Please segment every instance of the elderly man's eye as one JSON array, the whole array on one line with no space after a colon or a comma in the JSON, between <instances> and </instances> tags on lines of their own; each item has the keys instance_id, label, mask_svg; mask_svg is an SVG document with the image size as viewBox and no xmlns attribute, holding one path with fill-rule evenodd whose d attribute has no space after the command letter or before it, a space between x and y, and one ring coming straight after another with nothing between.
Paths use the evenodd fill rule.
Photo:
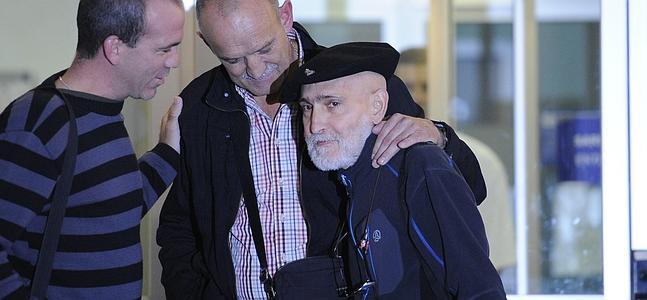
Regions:
<instances>
[{"instance_id":1,"label":"elderly man's eye","mask_svg":"<svg viewBox=\"0 0 647 300\"><path fill-rule=\"evenodd\" d=\"M329 105L331 107L336 107L341 104L340 102L336 101L331 101Z\"/></svg>"}]
</instances>

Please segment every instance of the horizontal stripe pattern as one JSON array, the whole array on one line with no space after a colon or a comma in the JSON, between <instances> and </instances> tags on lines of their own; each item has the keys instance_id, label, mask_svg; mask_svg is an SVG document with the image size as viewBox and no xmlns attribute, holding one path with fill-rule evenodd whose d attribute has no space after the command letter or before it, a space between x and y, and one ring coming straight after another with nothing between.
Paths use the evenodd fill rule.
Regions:
<instances>
[{"instance_id":1,"label":"horizontal stripe pattern","mask_svg":"<svg viewBox=\"0 0 647 300\"><path fill-rule=\"evenodd\" d=\"M56 178L52 178L53 172L47 172L54 168L46 168L47 171L39 173L35 168L31 169L26 166L17 165L15 161L13 162L5 160L0 160L0 170L10 170L12 171L1 175L3 180L9 185L12 185L16 187L30 190L43 197L48 197L56 182Z\"/></svg>"},{"instance_id":2,"label":"horizontal stripe pattern","mask_svg":"<svg viewBox=\"0 0 647 300\"><path fill-rule=\"evenodd\" d=\"M119 138L97 146L90 151L86 151L78 154L78 161L75 167L75 173L81 173L109 162L111 158L118 157L122 157L130 155L132 151L127 147L131 144L129 138Z\"/></svg>"},{"instance_id":3,"label":"horizontal stripe pattern","mask_svg":"<svg viewBox=\"0 0 647 300\"><path fill-rule=\"evenodd\" d=\"M106 104L90 97L81 97L77 94L66 94L76 114L79 147L72 186L48 292L48 299L73 299L84 298L107 299L129 299L141 297L142 255L139 233L141 217L171 183L175 176L179 155L167 145L159 145L139 160L135 156L133 148L119 112L123 103L115 102ZM0 206L0 298L18 296L27 288L42 241L42 234L51 205L51 194L61 170L68 137L68 121L66 109L60 99L40 93L29 93L12 103L0 116Z\"/></svg>"},{"instance_id":4,"label":"horizontal stripe pattern","mask_svg":"<svg viewBox=\"0 0 647 300\"><path fill-rule=\"evenodd\" d=\"M69 252L92 252L108 250L112 250L125 247L129 247L139 243L139 225L125 230L99 235L60 235L59 240L58 251ZM27 242L30 248L35 249L40 249L42 238L42 233L36 233L24 231L21 239Z\"/></svg>"},{"instance_id":5,"label":"horizontal stripe pattern","mask_svg":"<svg viewBox=\"0 0 647 300\"><path fill-rule=\"evenodd\" d=\"M50 285L65 287L84 288L93 287L97 287L97 282L101 282L103 286L118 285L140 280L142 276L142 263L140 262L126 266L114 268L91 270L69 270L53 269ZM34 268L31 263L20 259L14 256L11 260L16 269L21 276L26 277L34 273ZM116 295L114 299L126 299ZM129 299L135 298L136 295L132 295Z\"/></svg>"},{"instance_id":6,"label":"horizontal stripe pattern","mask_svg":"<svg viewBox=\"0 0 647 300\"><path fill-rule=\"evenodd\" d=\"M31 93L28 93L28 95L23 96L20 101L15 101L4 110L12 112L1 119L7 119L7 121L3 128L5 128L5 132L17 131L21 131L25 128L27 119L28 111L31 105L32 101Z\"/></svg>"},{"instance_id":7,"label":"horizontal stripe pattern","mask_svg":"<svg viewBox=\"0 0 647 300\"><path fill-rule=\"evenodd\" d=\"M101 217L113 215L135 208L139 208L141 205L141 198L139 190L133 190L107 199L104 194L104 197L97 197L97 202L73 207L69 206L66 211L66 217L84 217L88 218Z\"/></svg>"},{"instance_id":8,"label":"horizontal stripe pattern","mask_svg":"<svg viewBox=\"0 0 647 300\"><path fill-rule=\"evenodd\" d=\"M36 136L28 132L18 132L15 131L9 132L2 133L2 138L0 138L2 153L9 155L16 153L20 153L20 157L12 156L13 161L27 158L45 160L39 163L45 164L49 162L49 157L53 157L49 151ZM7 159L4 155L1 159Z\"/></svg>"},{"instance_id":9,"label":"horizontal stripe pattern","mask_svg":"<svg viewBox=\"0 0 647 300\"><path fill-rule=\"evenodd\" d=\"M120 299L114 295L127 295L140 294L142 287L142 280L138 280L123 284L107 286L105 287L81 288L62 287L56 286L50 286L48 290L48 294L51 299L91 299L95 300L108 299ZM140 296L136 297L140 299ZM120 298L123 299L127 298Z\"/></svg>"},{"instance_id":10,"label":"horizontal stripe pattern","mask_svg":"<svg viewBox=\"0 0 647 300\"><path fill-rule=\"evenodd\" d=\"M123 267L135 264L141 262L141 248L134 244L133 246L104 251L94 252L65 252L61 251L57 252L54 264L54 268L59 270L82 271L93 271L105 269L112 269L118 267ZM16 242L21 252L16 252L16 257L36 257L38 251L30 248L21 241Z\"/></svg>"},{"instance_id":11,"label":"horizontal stripe pattern","mask_svg":"<svg viewBox=\"0 0 647 300\"><path fill-rule=\"evenodd\" d=\"M88 205L96 203L109 196L133 191L137 190L141 194L141 178L138 171L127 174L125 174L117 178L113 178L89 188L70 195L68 202L68 207L74 207L82 205ZM114 194L113 192L106 194L105 191L109 191L114 189ZM49 204L46 204L45 211L49 210ZM141 195L138 195L139 200L142 200Z\"/></svg>"},{"instance_id":12,"label":"horizontal stripe pattern","mask_svg":"<svg viewBox=\"0 0 647 300\"><path fill-rule=\"evenodd\" d=\"M74 217L66 216L62 225L61 232L62 235L75 235L82 236L107 234L118 231L126 230L139 224L139 219L142 214L139 206L130 210L101 217ZM39 215L33 218L26 230L30 232L43 232L47 220L46 216Z\"/></svg>"},{"instance_id":13,"label":"horizontal stripe pattern","mask_svg":"<svg viewBox=\"0 0 647 300\"><path fill-rule=\"evenodd\" d=\"M15 204L29 211L32 215L40 211L47 200L46 196L42 196L31 190L10 183L4 180L0 179L0 198L4 202ZM9 208L1 207L8 210L7 214L14 214L18 211L11 211Z\"/></svg>"}]
</instances>

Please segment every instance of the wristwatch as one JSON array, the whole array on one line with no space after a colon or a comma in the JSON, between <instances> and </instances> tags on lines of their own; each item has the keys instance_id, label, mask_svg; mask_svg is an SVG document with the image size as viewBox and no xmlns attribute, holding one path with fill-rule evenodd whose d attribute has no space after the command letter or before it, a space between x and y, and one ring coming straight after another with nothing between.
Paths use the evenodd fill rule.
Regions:
<instances>
[{"instance_id":1,"label":"wristwatch","mask_svg":"<svg viewBox=\"0 0 647 300\"><path fill-rule=\"evenodd\" d=\"M447 134L447 130L445 126L441 123L438 123L434 122L434 124L438 129L442 135L443 141L442 147L440 147L444 150L446 148L448 141Z\"/></svg>"}]
</instances>

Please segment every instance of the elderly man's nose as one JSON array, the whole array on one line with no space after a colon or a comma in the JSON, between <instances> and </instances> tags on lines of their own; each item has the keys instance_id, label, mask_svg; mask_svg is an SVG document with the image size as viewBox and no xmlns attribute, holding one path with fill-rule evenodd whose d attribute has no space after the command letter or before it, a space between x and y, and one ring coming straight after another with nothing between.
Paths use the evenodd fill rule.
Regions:
<instances>
[{"instance_id":1,"label":"elderly man's nose","mask_svg":"<svg viewBox=\"0 0 647 300\"><path fill-rule=\"evenodd\" d=\"M315 113L314 109L313 109L310 115L310 124L309 128L311 133L317 133L321 132L325 129L325 125L326 123L325 118L322 114L318 113Z\"/></svg>"}]
</instances>

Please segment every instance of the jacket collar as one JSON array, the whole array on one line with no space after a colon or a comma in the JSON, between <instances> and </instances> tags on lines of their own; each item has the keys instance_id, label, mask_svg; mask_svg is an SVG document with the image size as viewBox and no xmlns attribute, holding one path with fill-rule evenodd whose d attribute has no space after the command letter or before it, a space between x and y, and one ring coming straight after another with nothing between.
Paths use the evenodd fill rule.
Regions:
<instances>
[{"instance_id":1,"label":"jacket collar","mask_svg":"<svg viewBox=\"0 0 647 300\"><path fill-rule=\"evenodd\" d=\"M371 163L371 158L372 150L376 140L377 136L371 133L366 140L362 151L355 164L346 169L340 170L338 172L339 176L344 175L353 182L360 178L368 178L368 176L374 169Z\"/></svg>"},{"instance_id":2,"label":"jacket collar","mask_svg":"<svg viewBox=\"0 0 647 300\"><path fill-rule=\"evenodd\" d=\"M305 29L301 24L297 22L293 22L293 28L298 32L301 42L301 44L304 49L305 50L319 47L323 47L319 45L318 45Z\"/></svg>"},{"instance_id":3,"label":"jacket collar","mask_svg":"<svg viewBox=\"0 0 647 300\"><path fill-rule=\"evenodd\" d=\"M224 66L220 65L209 71L209 77L208 86L203 97L204 100L208 105L224 111L244 110L245 108L244 101L240 95L236 92L234 83L228 75Z\"/></svg>"}]
</instances>

